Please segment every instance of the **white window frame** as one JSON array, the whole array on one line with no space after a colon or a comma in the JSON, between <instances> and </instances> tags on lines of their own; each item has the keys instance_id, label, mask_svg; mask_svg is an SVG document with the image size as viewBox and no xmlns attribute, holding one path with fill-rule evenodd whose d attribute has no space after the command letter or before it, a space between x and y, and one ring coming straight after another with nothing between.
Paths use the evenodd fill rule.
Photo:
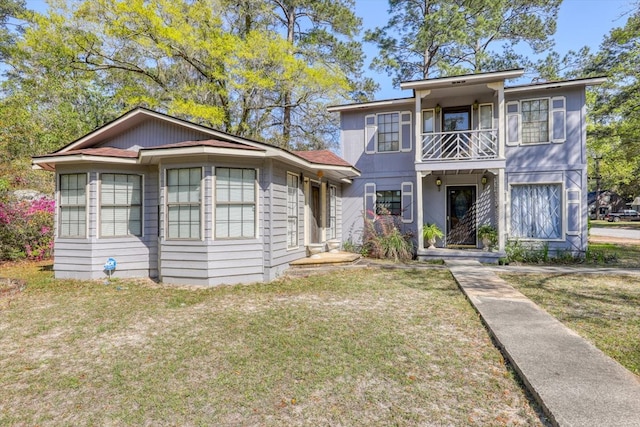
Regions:
<instances>
[{"instance_id":1,"label":"white window frame","mask_svg":"<svg viewBox=\"0 0 640 427\"><path fill-rule=\"evenodd\" d=\"M100 173L100 204L99 227L100 237L128 237L133 236L140 237L144 235L144 208L143 204L144 196L144 177L139 174L133 174L109 172ZM104 175L122 176L131 177L137 177L139 180L139 188L138 203L128 202L130 203L105 203L104 196ZM127 208L127 233L123 234L105 234L103 226L104 224L104 208ZM132 233L129 224L129 220L131 213L131 208L139 206L140 216L140 231L138 234Z\"/></svg>"},{"instance_id":2,"label":"white window frame","mask_svg":"<svg viewBox=\"0 0 640 427\"><path fill-rule=\"evenodd\" d=\"M257 205L258 189L257 185L258 175L258 170L254 168L224 167L215 167L214 216L214 239L219 240L245 240L256 239L257 235L258 212ZM220 194L221 192L219 174L223 170L229 170L229 174L233 170L247 171L253 171L253 200L245 200L243 196L242 200L220 200ZM240 235L230 235L230 219L229 215L226 220L228 232L224 236L219 234L221 221L218 209L225 206L230 208L233 206L239 206L243 209L247 207L251 207L253 211L252 231L252 235L244 235L245 224L241 222ZM240 192L244 195L244 186Z\"/></svg>"},{"instance_id":3,"label":"white window frame","mask_svg":"<svg viewBox=\"0 0 640 427\"><path fill-rule=\"evenodd\" d=\"M551 142L551 136L552 128L553 124L551 118L551 99L548 97L543 97L539 98L535 98L520 100L520 116L521 114L519 134L520 133L519 139L522 145L530 145L547 144ZM528 142L524 141L524 129L526 123L524 119L524 110L523 105L526 103L531 103L540 102L545 100L547 105L546 118L546 139L538 141L530 141ZM539 134L540 134L542 138L545 134L538 129ZM542 121L538 121L534 123L542 123Z\"/></svg>"},{"instance_id":4,"label":"white window frame","mask_svg":"<svg viewBox=\"0 0 640 427\"><path fill-rule=\"evenodd\" d=\"M202 228L203 221L202 220L202 202L203 198L202 195L204 179L204 171L202 167L177 167L173 168L167 168L165 171L165 233L167 240L202 240L203 233ZM200 176L197 202L192 200L184 201L169 201L169 187L169 175L171 171L189 170L189 171L198 169L200 172ZM192 208L197 206L198 218L198 236L193 236L190 229L189 237L183 237L179 234L178 236L172 236L170 232L171 230L171 208L180 207L188 207ZM180 222L178 219L178 229L180 229ZM191 181L189 179L189 186L191 185ZM188 174L191 178L191 173Z\"/></svg>"},{"instance_id":5,"label":"white window frame","mask_svg":"<svg viewBox=\"0 0 640 427\"><path fill-rule=\"evenodd\" d=\"M58 227L57 234L59 238L76 238L83 239L87 237L88 231L87 232L88 224L87 218L88 210L87 208L89 177L87 173L64 173L59 175L58 216ZM63 177L70 177L72 176L79 177L84 175L84 185L73 188L74 191L82 190L83 194L79 194L75 196L75 204L67 201L70 196L63 195ZM79 234L63 234L65 227L63 226L64 214L65 209L73 209L78 211L78 219L76 228ZM83 219L80 222L80 213L82 209L82 215ZM67 227L70 229L70 222ZM71 191L71 188L66 189Z\"/></svg>"},{"instance_id":6,"label":"white window frame","mask_svg":"<svg viewBox=\"0 0 640 427\"><path fill-rule=\"evenodd\" d=\"M299 246L299 202L300 180L299 175L288 171L287 176L287 205L286 209L287 213L287 249L297 249ZM292 188L290 179L295 179L295 187ZM293 228L291 224L295 224ZM295 244L291 243L295 240Z\"/></svg>"}]
</instances>

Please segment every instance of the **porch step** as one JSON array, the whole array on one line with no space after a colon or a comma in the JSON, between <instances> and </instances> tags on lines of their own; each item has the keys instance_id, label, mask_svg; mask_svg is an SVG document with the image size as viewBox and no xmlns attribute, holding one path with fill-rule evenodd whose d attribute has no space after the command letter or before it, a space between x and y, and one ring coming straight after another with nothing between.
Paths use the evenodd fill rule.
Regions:
<instances>
[{"instance_id":1,"label":"porch step","mask_svg":"<svg viewBox=\"0 0 640 427\"><path fill-rule=\"evenodd\" d=\"M463 260L476 261L489 264L498 264L500 258L506 257L506 253L498 251L484 251L480 249L459 249L437 248L431 249L420 249L417 253L417 259L421 261L428 261L441 260L445 261L450 260Z\"/></svg>"}]
</instances>

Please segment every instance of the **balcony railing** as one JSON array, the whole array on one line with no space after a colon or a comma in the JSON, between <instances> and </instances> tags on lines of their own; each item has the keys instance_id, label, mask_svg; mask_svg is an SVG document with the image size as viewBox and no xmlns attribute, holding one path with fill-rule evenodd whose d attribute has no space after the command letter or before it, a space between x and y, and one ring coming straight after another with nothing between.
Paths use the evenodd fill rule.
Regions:
<instances>
[{"instance_id":1,"label":"balcony railing","mask_svg":"<svg viewBox=\"0 0 640 427\"><path fill-rule=\"evenodd\" d=\"M494 159L498 157L498 133L497 129L489 129L485 130L468 130L462 131L422 134L422 161L476 160Z\"/></svg>"}]
</instances>

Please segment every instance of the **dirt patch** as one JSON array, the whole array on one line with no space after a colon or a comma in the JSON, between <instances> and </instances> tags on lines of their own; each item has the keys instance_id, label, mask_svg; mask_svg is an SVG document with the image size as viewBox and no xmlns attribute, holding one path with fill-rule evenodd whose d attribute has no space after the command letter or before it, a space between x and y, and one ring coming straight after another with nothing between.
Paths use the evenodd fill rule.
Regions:
<instances>
[{"instance_id":1,"label":"dirt patch","mask_svg":"<svg viewBox=\"0 0 640 427\"><path fill-rule=\"evenodd\" d=\"M2 298L9 297L24 290L26 287L26 282L22 280L9 278L0 278L0 299Z\"/></svg>"}]
</instances>

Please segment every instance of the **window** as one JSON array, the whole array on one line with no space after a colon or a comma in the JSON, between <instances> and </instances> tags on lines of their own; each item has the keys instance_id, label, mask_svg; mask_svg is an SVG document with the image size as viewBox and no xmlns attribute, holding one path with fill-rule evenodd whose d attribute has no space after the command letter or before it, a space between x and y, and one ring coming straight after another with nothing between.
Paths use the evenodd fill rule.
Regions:
<instances>
[{"instance_id":1,"label":"window","mask_svg":"<svg viewBox=\"0 0 640 427\"><path fill-rule=\"evenodd\" d=\"M402 209L401 202L402 204L401 194L401 190L389 190L385 191L376 191L376 214L380 215L388 213L392 215L401 215Z\"/></svg>"},{"instance_id":2,"label":"window","mask_svg":"<svg viewBox=\"0 0 640 427\"><path fill-rule=\"evenodd\" d=\"M561 237L561 184L536 184L534 185L514 185L511 189L511 236L518 238L547 239L557 239Z\"/></svg>"},{"instance_id":3,"label":"window","mask_svg":"<svg viewBox=\"0 0 640 427\"><path fill-rule=\"evenodd\" d=\"M521 102L522 116L522 143L540 143L549 141L549 99L536 99Z\"/></svg>"},{"instance_id":4,"label":"window","mask_svg":"<svg viewBox=\"0 0 640 427\"><path fill-rule=\"evenodd\" d=\"M287 236L288 248L294 248L298 246L298 220L299 208L298 204L299 196L299 180L298 175L289 173L287 175L287 215L288 219L287 226Z\"/></svg>"},{"instance_id":5,"label":"window","mask_svg":"<svg viewBox=\"0 0 640 427\"><path fill-rule=\"evenodd\" d=\"M422 133L431 133L435 132L435 109L430 109L428 110L423 110L422 113L423 124L422 129Z\"/></svg>"},{"instance_id":6,"label":"window","mask_svg":"<svg viewBox=\"0 0 640 427\"><path fill-rule=\"evenodd\" d=\"M400 138L399 125L399 113L391 113L389 114L382 114L378 115L378 152L399 151L399 142Z\"/></svg>"},{"instance_id":7,"label":"window","mask_svg":"<svg viewBox=\"0 0 640 427\"><path fill-rule=\"evenodd\" d=\"M101 229L101 236L125 236L129 235L140 236L142 233L142 226L141 185L142 179L140 175L117 174L112 174L101 174L101 209L100 213Z\"/></svg>"},{"instance_id":8,"label":"window","mask_svg":"<svg viewBox=\"0 0 640 427\"><path fill-rule=\"evenodd\" d=\"M216 168L216 198L215 221L215 238L255 238L256 230L256 169L227 168Z\"/></svg>"},{"instance_id":9,"label":"window","mask_svg":"<svg viewBox=\"0 0 640 427\"><path fill-rule=\"evenodd\" d=\"M87 174L64 174L60 176L60 190L59 231L58 233L60 237L86 237L86 194Z\"/></svg>"},{"instance_id":10,"label":"window","mask_svg":"<svg viewBox=\"0 0 640 427\"><path fill-rule=\"evenodd\" d=\"M481 104L479 107L479 129L483 130L488 129L493 129L493 104Z\"/></svg>"},{"instance_id":11,"label":"window","mask_svg":"<svg viewBox=\"0 0 640 427\"><path fill-rule=\"evenodd\" d=\"M202 172L202 168L184 168L180 169L167 169L167 203L168 219L167 224L168 228L167 237L170 239L199 239L201 226L200 215L200 200Z\"/></svg>"},{"instance_id":12,"label":"window","mask_svg":"<svg viewBox=\"0 0 640 427\"><path fill-rule=\"evenodd\" d=\"M329 222L328 227L328 239L335 239L337 236L337 199L337 188L331 184L329 187L329 193L328 204L329 202L328 210L329 214L328 218Z\"/></svg>"}]
</instances>

